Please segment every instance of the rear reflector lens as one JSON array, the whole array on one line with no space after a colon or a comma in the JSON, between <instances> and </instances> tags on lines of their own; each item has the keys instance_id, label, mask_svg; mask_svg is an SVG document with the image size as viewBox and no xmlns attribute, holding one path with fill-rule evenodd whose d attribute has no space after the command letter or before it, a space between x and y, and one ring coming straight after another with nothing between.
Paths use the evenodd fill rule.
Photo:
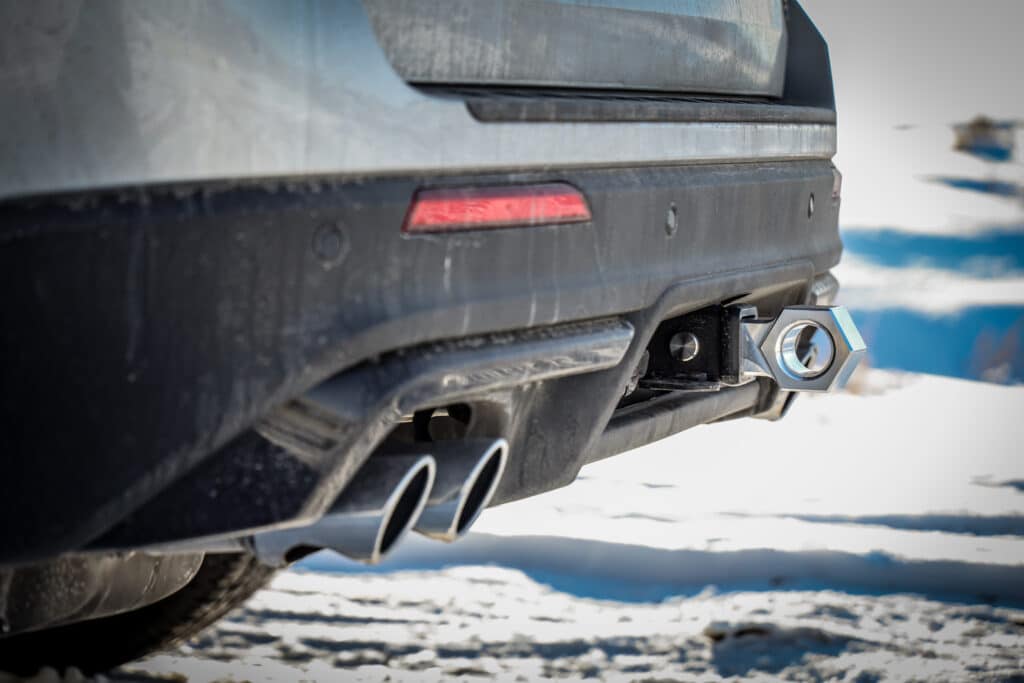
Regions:
<instances>
[{"instance_id":1,"label":"rear reflector lens","mask_svg":"<svg viewBox=\"0 0 1024 683\"><path fill-rule=\"evenodd\" d=\"M402 231L408 233L424 233L568 223L588 221L592 217L585 199L579 191L564 182L532 185L479 188L451 188L417 191Z\"/></svg>"}]
</instances>

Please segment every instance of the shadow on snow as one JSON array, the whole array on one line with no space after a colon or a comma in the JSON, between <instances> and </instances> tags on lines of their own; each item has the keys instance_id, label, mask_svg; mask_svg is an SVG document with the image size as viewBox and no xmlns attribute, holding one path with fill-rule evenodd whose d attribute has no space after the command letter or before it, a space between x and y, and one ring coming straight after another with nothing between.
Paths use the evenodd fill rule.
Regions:
<instances>
[{"instance_id":1,"label":"shadow on snow","mask_svg":"<svg viewBox=\"0 0 1024 683\"><path fill-rule=\"evenodd\" d=\"M880 552L862 555L832 551L787 551L756 549L723 552L692 550L673 550L600 541L546 536L499 536L471 534L457 544L445 547L418 537L409 538L381 567L366 567L325 552L315 555L298 565L307 570L347 573L387 573L402 570L432 570L461 565L495 565L519 570L535 580L572 595L629 602L657 602L673 596L694 595L713 585L718 591L799 590L835 590L855 594L913 593L937 600L1024 606L1024 569L1014 566L954 561L903 560Z\"/></svg>"}]
</instances>

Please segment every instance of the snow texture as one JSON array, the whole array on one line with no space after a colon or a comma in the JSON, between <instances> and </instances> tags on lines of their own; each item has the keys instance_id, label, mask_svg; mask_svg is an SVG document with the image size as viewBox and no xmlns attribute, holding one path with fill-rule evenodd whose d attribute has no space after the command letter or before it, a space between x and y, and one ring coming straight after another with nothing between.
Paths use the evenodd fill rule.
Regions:
<instances>
[{"instance_id":1,"label":"snow texture","mask_svg":"<svg viewBox=\"0 0 1024 683\"><path fill-rule=\"evenodd\" d=\"M384 566L370 570L327 553L318 555L279 577L246 606L180 650L125 667L111 677L142 681L171 676L198 682L221 680L534 680L551 677L616 681L645 680L1024 680L1024 462L1020 459L1024 388L874 371L856 377L851 392L822 398L802 397L782 423L745 420L703 427L586 468L569 488L489 510L469 537L448 547L413 535Z\"/></svg>"},{"instance_id":2,"label":"snow texture","mask_svg":"<svg viewBox=\"0 0 1024 683\"><path fill-rule=\"evenodd\" d=\"M529 680L557 677L572 680L719 680L724 678L857 681L978 679L1009 680L1021 673L1024 612L1004 608L943 603L906 595L868 597L829 591L705 593L650 603L632 603L579 597L551 589L514 570L478 566L430 572L404 572L388 576L374 575L325 576L298 572L285 573L244 608L178 653L158 656L124 671L159 676L181 671L191 681L241 680L260 681L291 680Z\"/></svg>"}]
</instances>

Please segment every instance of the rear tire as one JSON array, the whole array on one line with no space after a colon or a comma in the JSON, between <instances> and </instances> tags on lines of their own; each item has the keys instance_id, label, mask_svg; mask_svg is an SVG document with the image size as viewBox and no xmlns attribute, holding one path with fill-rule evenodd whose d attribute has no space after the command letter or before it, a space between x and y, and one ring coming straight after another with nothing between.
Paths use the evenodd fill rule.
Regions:
<instances>
[{"instance_id":1,"label":"rear tire","mask_svg":"<svg viewBox=\"0 0 1024 683\"><path fill-rule=\"evenodd\" d=\"M87 674L99 673L158 651L172 647L197 634L247 599L268 582L274 571L247 554L213 554L205 557L196 575L184 588L157 602L134 611L0 639L0 670L26 676L32 675L45 665L61 671L72 666Z\"/></svg>"}]
</instances>

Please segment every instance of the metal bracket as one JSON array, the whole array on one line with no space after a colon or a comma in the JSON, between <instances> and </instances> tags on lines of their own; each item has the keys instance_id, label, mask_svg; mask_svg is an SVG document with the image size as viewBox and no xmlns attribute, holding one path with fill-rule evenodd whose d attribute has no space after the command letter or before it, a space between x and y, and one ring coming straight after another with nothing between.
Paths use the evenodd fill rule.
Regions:
<instances>
[{"instance_id":1,"label":"metal bracket","mask_svg":"<svg viewBox=\"0 0 1024 683\"><path fill-rule=\"evenodd\" d=\"M646 390L698 392L718 391L724 386L740 386L762 377L772 380L782 392L801 391L824 392L842 387L866 351L866 347L847 310L841 306L792 306L784 308L776 318L760 318L756 307L748 304L708 307L665 322L654 335L649 346L649 361L636 385Z\"/></svg>"},{"instance_id":2,"label":"metal bracket","mask_svg":"<svg viewBox=\"0 0 1024 683\"><path fill-rule=\"evenodd\" d=\"M793 306L783 309L776 319L758 319L756 307L746 306L739 309L740 332L738 385L760 377L769 377L785 391L803 391L826 392L843 386L866 352L866 345L846 308L841 306Z\"/></svg>"}]
</instances>

